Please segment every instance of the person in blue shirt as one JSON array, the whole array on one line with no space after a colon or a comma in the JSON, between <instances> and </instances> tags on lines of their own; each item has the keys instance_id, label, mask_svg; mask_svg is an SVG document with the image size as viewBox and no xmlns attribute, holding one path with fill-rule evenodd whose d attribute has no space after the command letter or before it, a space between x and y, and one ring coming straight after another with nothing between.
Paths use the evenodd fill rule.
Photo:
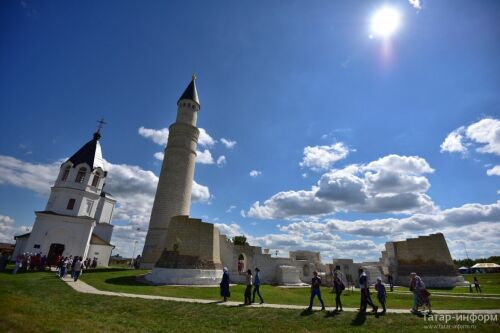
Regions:
<instances>
[{"instance_id":1,"label":"person in blue shirt","mask_svg":"<svg viewBox=\"0 0 500 333\"><path fill-rule=\"evenodd\" d=\"M311 290L310 303L308 309L307 307L307 311L311 311L312 309L313 303L315 296L318 296L318 298L320 302L322 307L321 310L325 310L325 306L321 296L320 285L321 287L321 279L318 275L317 271L314 271L311 286Z\"/></svg>"},{"instance_id":2,"label":"person in blue shirt","mask_svg":"<svg viewBox=\"0 0 500 333\"><path fill-rule=\"evenodd\" d=\"M252 303L255 303L255 298L256 294L259 296L260 300L260 304L263 304L264 302L262 295L261 297L260 288L260 283L261 285L260 278L260 270L259 268L255 268L255 274L254 279Z\"/></svg>"}]
</instances>

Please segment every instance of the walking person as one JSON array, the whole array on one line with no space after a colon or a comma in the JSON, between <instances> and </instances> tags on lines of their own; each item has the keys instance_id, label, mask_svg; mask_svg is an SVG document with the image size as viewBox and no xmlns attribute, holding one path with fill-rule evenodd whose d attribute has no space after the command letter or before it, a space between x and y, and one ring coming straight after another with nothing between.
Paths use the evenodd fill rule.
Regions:
<instances>
[{"instance_id":1,"label":"walking person","mask_svg":"<svg viewBox=\"0 0 500 333\"><path fill-rule=\"evenodd\" d=\"M226 302L228 297L230 297L230 292L229 288L230 284L230 280L228 271L227 267L224 267L223 269L223 273L222 280L220 283L220 294L223 298L223 301Z\"/></svg>"},{"instance_id":2,"label":"walking person","mask_svg":"<svg viewBox=\"0 0 500 333\"><path fill-rule=\"evenodd\" d=\"M478 293L482 293L480 285L478 280L476 276L474 276L473 281L475 288L476 292Z\"/></svg>"},{"instance_id":3,"label":"walking person","mask_svg":"<svg viewBox=\"0 0 500 333\"><path fill-rule=\"evenodd\" d=\"M382 306L383 310L381 313L381 314L385 314L386 312L386 289L384 285L382 284L382 280L379 276L377 279L377 283L375 284L375 288L377 292L377 297L379 302Z\"/></svg>"},{"instance_id":4,"label":"walking person","mask_svg":"<svg viewBox=\"0 0 500 333\"><path fill-rule=\"evenodd\" d=\"M80 275L80 274L84 267L84 264L82 260L82 257L75 257L74 261L73 272L73 278L75 282L77 281Z\"/></svg>"},{"instance_id":5,"label":"walking person","mask_svg":"<svg viewBox=\"0 0 500 333\"><path fill-rule=\"evenodd\" d=\"M321 310L325 310L325 306L321 296L321 289L320 291L321 283L321 279L318 275L317 271L314 271L312 280L311 285L311 293L309 306L306 311L312 311L313 303L315 297L317 296L320 302L322 307Z\"/></svg>"},{"instance_id":6,"label":"walking person","mask_svg":"<svg viewBox=\"0 0 500 333\"><path fill-rule=\"evenodd\" d=\"M418 308L419 306L418 293L416 289L416 273L412 272L410 275L410 284L409 288L410 290L413 294L413 305L411 311L413 314L417 314L419 313Z\"/></svg>"},{"instance_id":7,"label":"walking person","mask_svg":"<svg viewBox=\"0 0 500 333\"><path fill-rule=\"evenodd\" d=\"M260 304L263 304L264 302L263 298L261 295L260 290L260 286L261 282L260 281L260 277L259 272L260 274L260 270L259 268L255 268L254 284L252 298L252 303L255 303L255 298L256 294L259 296L260 300Z\"/></svg>"},{"instance_id":8,"label":"walking person","mask_svg":"<svg viewBox=\"0 0 500 333\"><path fill-rule=\"evenodd\" d=\"M372 312L376 313L378 309L378 307L374 305L373 300L372 302L369 290L368 279L366 274L362 268L359 268L358 272L360 273L359 283L361 299L360 304L360 313L366 313L366 309L369 304L372 308Z\"/></svg>"},{"instance_id":9,"label":"walking person","mask_svg":"<svg viewBox=\"0 0 500 333\"><path fill-rule=\"evenodd\" d=\"M64 278L66 274L67 270L67 268L69 265L69 260L67 257L61 260L60 268L60 272L59 276L60 278Z\"/></svg>"},{"instance_id":10,"label":"walking person","mask_svg":"<svg viewBox=\"0 0 500 333\"><path fill-rule=\"evenodd\" d=\"M21 267L22 268L23 263L23 259L24 259L22 255L18 255L16 259L15 266L14 270L13 270L12 274L16 275L18 271Z\"/></svg>"},{"instance_id":11,"label":"walking person","mask_svg":"<svg viewBox=\"0 0 500 333\"><path fill-rule=\"evenodd\" d=\"M427 315L431 315L432 311L430 299L430 295L431 295L426 288L424 283L422 279L417 275L415 277L415 288L417 296L417 310L420 305L423 309L427 308L428 312L427 311Z\"/></svg>"},{"instance_id":12,"label":"walking person","mask_svg":"<svg viewBox=\"0 0 500 333\"><path fill-rule=\"evenodd\" d=\"M252 283L253 283L252 278L252 271L249 269L248 269L245 277L246 281L246 288L244 294L244 304L246 305L250 305L251 303Z\"/></svg>"},{"instance_id":13,"label":"walking person","mask_svg":"<svg viewBox=\"0 0 500 333\"><path fill-rule=\"evenodd\" d=\"M333 277L334 290L336 295L335 298L335 310L336 312L341 311L339 312L343 311L343 309L341 301L341 295L343 291L344 289L345 291L345 286L339 275L337 271L335 271Z\"/></svg>"},{"instance_id":14,"label":"walking person","mask_svg":"<svg viewBox=\"0 0 500 333\"><path fill-rule=\"evenodd\" d=\"M394 287L394 283L392 274L388 274L388 282L390 287L390 291L393 292Z\"/></svg>"}]
</instances>

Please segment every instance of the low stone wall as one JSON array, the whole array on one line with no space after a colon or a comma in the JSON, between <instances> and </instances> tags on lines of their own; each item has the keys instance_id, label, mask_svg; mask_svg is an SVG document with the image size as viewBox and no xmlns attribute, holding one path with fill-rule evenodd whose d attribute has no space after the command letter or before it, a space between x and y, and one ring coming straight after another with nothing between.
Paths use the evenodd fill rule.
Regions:
<instances>
[{"instance_id":1,"label":"low stone wall","mask_svg":"<svg viewBox=\"0 0 500 333\"><path fill-rule=\"evenodd\" d=\"M144 278L147 282L157 285L218 285L222 279L223 271L219 269L179 269L155 267L151 273L145 275Z\"/></svg>"}]
</instances>

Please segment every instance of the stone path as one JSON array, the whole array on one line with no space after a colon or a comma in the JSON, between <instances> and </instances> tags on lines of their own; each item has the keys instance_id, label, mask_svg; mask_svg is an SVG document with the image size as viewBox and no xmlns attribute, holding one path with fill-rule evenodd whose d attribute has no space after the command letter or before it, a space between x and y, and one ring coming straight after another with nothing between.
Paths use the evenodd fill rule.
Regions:
<instances>
[{"instance_id":1,"label":"stone path","mask_svg":"<svg viewBox=\"0 0 500 333\"><path fill-rule=\"evenodd\" d=\"M77 292L100 295L137 298L145 299L160 300L191 303L206 304L214 304L222 306L235 307L239 307L244 306L239 302L230 301L226 302L202 299L185 298L161 296L152 295L112 292L99 290L80 280L75 282L70 278L67 277L62 280L65 282ZM466 314L471 313L480 314L500 314L500 309L494 309L492 310L435 310L432 312L439 314L453 314L460 313ZM259 308L273 308L282 309L305 310L306 305L271 304L266 303L262 304L253 304L244 307ZM388 309L387 313L399 313L408 314L410 313L409 309ZM349 308L343 307L344 311L351 312L356 312L357 308ZM326 307L327 311L333 311L333 307ZM314 310L320 310L320 307L314 307Z\"/></svg>"}]
</instances>

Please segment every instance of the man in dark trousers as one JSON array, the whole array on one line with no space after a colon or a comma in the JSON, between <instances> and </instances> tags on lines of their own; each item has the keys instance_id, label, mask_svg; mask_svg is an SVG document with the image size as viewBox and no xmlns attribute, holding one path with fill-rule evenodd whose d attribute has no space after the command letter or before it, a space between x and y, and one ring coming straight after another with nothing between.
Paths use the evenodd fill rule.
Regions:
<instances>
[{"instance_id":1,"label":"man in dark trousers","mask_svg":"<svg viewBox=\"0 0 500 333\"><path fill-rule=\"evenodd\" d=\"M359 280L359 284L360 292L361 296L360 313L366 313L366 308L369 304L372 308L372 312L376 313L378 309L378 307L374 305L374 304L371 299L370 295L369 290L368 280L366 274L361 267L358 271L360 276Z\"/></svg>"},{"instance_id":2,"label":"man in dark trousers","mask_svg":"<svg viewBox=\"0 0 500 333\"><path fill-rule=\"evenodd\" d=\"M320 285L321 287L321 279L318 275L317 271L314 271L311 286L311 294L309 307L306 309L311 312L315 295L319 297L318 298L320 302L322 307L321 310L325 310L325 306L321 296Z\"/></svg>"},{"instance_id":3,"label":"man in dark trousers","mask_svg":"<svg viewBox=\"0 0 500 333\"><path fill-rule=\"evenodd\" d=\"M256 294L259 296L260 300L260 304L263 304L264 302L262 295L261 297L260 288L260 283L261 285L260 278L260 270L259 268L255 268L255 274L254 279L252 303L255 303L255 298Z\"/></svg>"}]
</instances>

